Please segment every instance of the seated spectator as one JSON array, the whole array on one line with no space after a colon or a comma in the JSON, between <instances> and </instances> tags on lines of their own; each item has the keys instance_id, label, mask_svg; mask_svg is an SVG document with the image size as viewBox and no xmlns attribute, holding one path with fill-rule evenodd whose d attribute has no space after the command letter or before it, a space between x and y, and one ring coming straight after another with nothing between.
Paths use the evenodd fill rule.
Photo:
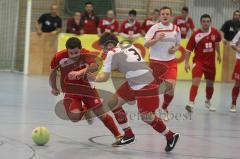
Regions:
<instances>
[{"instance_id":1,"label":"seated spectator","mask_svg":"<svg viewBox=\"0 0 240 159\"><path fill-rule=\"evenodd\" d=\"M82 16L82 21L81 19L83 26L85 35L86 34L97 34L97 28L99 20L97 16L95 14L93 10L93 3L91 2L86 2L85 5L85 11Z\"/></svg>"},{"instance_id":2,"label":"seated spectator","mask_svg":"<svg viewBox=\"0 0 240 159\"><path fill-rule=\"evenodd\" d=\"M221 36L222 34L224 44L228 44L234 37L240 29L240 11L238 10L237 10L233 12L233 18L229 20L225 21L225 22L221 28Z\"/></svg>"},{"instance_id":3,"label":"seated spectator","mask_svg":"<svg viewBox=\"0 0 240 159\"><path fill-rule=\"evenodd\" d=\"M81 23L81 13L80 11L76 11L74 14L74 16L69 18L67 21L67 26L66 33L70 33L79 35L84 33L83 26Z\"/></svg>"},{"instance_id":4,"label":"seated spectator","mask_svg":"<svg viewBox=\"0 0 240 159\"><path fill-rule=\"evenodd\" d=\"M56 34L60 33L62 26L62 21L60 17L58 15L58 6L56 5L52 5L51 8L51 13L46 13L40 16L35 26L35 28L37 32L38 35L40 35L44 32L53 33L51 34Z\"/></svg>"},{"instance_id":5,"label":"seated spectator","mask_svg":"<svg viewBox=\"0 0 240 159\"><path fill-rule=\"evenodd\" d=\"M129 16L127 20L123 21L122 26L121 24L120 35L126 38L130 40L134 40L133 39L138 37L141 36L141 25L136 19L137 12L134 10L130 10L128 14Z\"/></svg>"},{"instance_id":6,"label":"seated spectator","mask_svg":"<svg viewBox=\"0 0 240 159\"><path fill-rule=\"evenodd\" d=\"M188 7L183 7L181 11L181 15L180 16L176 16L173 22L173 24L177 25L180 29L181 33L181 38L184 39L186 38L190 28L193 31L197 30L195 28L195 27L194 23L191 17L188 16L188 11L189 13Z\"/></svg>"},{"instance_id":7,"label":"seated spectator","mask_svg":"<svg viewBox=\"0 0 240 159\"><path fill-rule=\"evenodd\" d=\"M158 9L155 9L152 13L151 17L148 18L144 20L143 24L142 25L142 35L143 33L144 37L147 32L151 27L152 26L155 24L159 23L160 22L159 18L159 14L160 14Z\"/></svg>"},{"instance_id":8,"label":"seated spectator","mask_svg":"<svg viewBox=\"0 0 240 159\"><path fill-rule=\"evenodd\" d=\"M107 14L105 15L107 16L101 19L100 20L98 27L98 33L100 37L104 32L111 32L115 34L116 36L118 33L119 24L118 22L115 18L115 16L113 10L108 10Z\"/></svg>"}]
</instances>

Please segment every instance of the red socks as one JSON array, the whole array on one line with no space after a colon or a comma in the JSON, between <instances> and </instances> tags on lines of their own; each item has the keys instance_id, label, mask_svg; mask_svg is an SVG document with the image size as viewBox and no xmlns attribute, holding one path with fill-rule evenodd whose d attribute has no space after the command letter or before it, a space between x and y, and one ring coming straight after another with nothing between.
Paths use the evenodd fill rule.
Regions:
<instances>
[{"instance_id":1,"label":"red socks","mask_svg":"<svg viewBox=\"0 0 240 159\"><path fill-rule=\"evenodd\" d=\"M120 126L123 130L126 136L134 136L132 129L129 127L128 122L127 115L125 111L124 111L122 107L120 107L111 111L113 112L116 119Z\"/></svg>"},{"instance_id":2,"label":"red socks","mask_svg":"<svg viewBox=\"0 0 240 159\"><path fill-rule=\"evenodd\" d=\"M173 132L169 130L160 118L156 116L153 122L150 124L153 128L154 129L158 132L164 135L166 138L168 140L172 138L174 134Z\"/></svg>"},{"instance_id":3,"label":"red socks","mask_svg":"<svg viewBox=\"0 0 240 159\"><path fill-rule=\"evenodd\" d=\"M232 92L232 105L236 105L236 103L239 93L239 87L233 87Z\"/></svg>"},{"instance_id":4,"label":"red socks","mask_svg":"<svg viewBox=\"0 0 240 159\"><path fill-rule=\"evenodd\" d=\"M167 94L164 94L164 102L162 106L162 109L166 110L169 105L171 102L174 96L171 96Z\"/></svg>"},{"instance_id":5,"label":"red socks","mask_svg":"<svg viewBox=\"0 0 240 159\"><path fill-rule=\"evenodd\" d=\"M117 137L121 135L113 119L110 115L106 114L106 115L103 119L102 121L106 127L110 130L115 137Z\"/></svg>"},{"instance_id":6,"label":"red socks","mask_svg":"<svg viewBox=\"0 0 240 159\"><path fill-rule=\"evenodd\" d=\"M212 87L206 87L206 99L209 100L211 99L214 91L214 88Z\"/></svg>"},{"instance_id":7,"label":"red socks","mask_svg":"<svg viewBox=\"0 0 240 159\"><path fill-rule=\"evenodd\" d=\"M198 86L192 85L190 90L190 94L189 101L194 102L198 91Z\"/></svg>"}]
</instances>

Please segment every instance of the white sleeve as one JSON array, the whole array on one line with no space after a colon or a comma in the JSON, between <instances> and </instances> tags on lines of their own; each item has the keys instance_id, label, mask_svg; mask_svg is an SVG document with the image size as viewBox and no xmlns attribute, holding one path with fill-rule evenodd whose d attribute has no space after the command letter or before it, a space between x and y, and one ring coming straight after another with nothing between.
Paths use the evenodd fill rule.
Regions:
<instances>
[{"instance_id":1,"label":"white sleeve","mask_svg":"<svg viewBox=\"0 0 240 159\"><path fill-rule=\"evenodd\" d=\"M111 68L113 55L111 52L108 52L107 56L104 62L104 64L103 71L107 73L111 72L112 70L112 66Z\"/></svg>"},{"instance_id":2,"label":"white sleeve","mask_svg":"<svg viewBox=\"0 0 240 159\"><path fill-rule=\"evenodd\" d=\"M177 38L176 36L177 40L176 38L176 43L178 46L181 42L181 32L179 28L178 29L179 31L177 33Z\"/></svg>"},{"instance_id":3,"label":"white sleeve","mask_svg":"<svg viewBox=\"0 0 240 159\"><path fill-rule=\"evenodd\" d=\"M155 25L151 27L147 32L144 38L144 43L148 42L149 40L153 39L153 37L155 33Z\"/></svg>"},{"instance_id":4,"label":"white sleeve","mask_svg":"<svg viewBox=\"0 0 240 159\"><path fill-rule=\"evenodd\" d=\"M239 41L240 37L240 31L238 31L238 32L232 40L230 44L232 46L236 46L238 41Z\"/></svg>"}]
</instances>

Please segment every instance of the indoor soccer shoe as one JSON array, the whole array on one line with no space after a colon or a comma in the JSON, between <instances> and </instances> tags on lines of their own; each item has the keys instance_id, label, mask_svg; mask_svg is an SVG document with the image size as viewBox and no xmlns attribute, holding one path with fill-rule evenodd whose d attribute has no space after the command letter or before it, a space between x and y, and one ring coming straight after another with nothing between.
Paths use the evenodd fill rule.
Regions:
<instances>
[{"instance_id":1,"label":"indoor soccer shoe","mask_svg":"<svg viewBox=\"0 0 240 159\"><path fill-rule=\"evenodd\" d=\"M165 149L166 152L169 152L173 150L178 140L180 135L177 133L175 133L171 139L167 140L167 145Z\"/></svg>"},{"instance_id":2,"label":"indoor soccer shoe","mask_svg":"<svg viewBox=\"0 0 240 159\"><path fill-rule=\"evenodd\" d=\"M129 144L134 142L135 140L135 136L127 137L129 136L123 136L122 138L118 140L114 143L111 145L114 147L116 147Z\"/></svg>"},{"instance_id":3,"label":"indoor soccer shoe","mask_svg":"<svg viewBox=\"0 0 240 159\"><path fill-rule=\"evenodd\" d=\"M233 113L236 113L237 112L236 105L232 105L229 111Z\"/></svg>"},{"instance_id":4,"label":"indoor soccer shoe","mask_svg":"<svg viewBox=\"0 0 240 159\"><path fill-rule=\"evenodd\" d=\"M205 108L206 106L209 110L210 111L216 111L216 108L212 105L211 105L210 101L207 101L206 99L205 104Z\"/></svg>"},{"instance_id":5,"label":"indoor soccer shoe","mask_svg":"<svg viewBox=\"0 0 240 159\"><path fill-rule=\"evenodd\" d=\"M193 112L193 106L188 104L188 106L187 104L185 108L189 113Z\"/></svg>"}]
</instances>

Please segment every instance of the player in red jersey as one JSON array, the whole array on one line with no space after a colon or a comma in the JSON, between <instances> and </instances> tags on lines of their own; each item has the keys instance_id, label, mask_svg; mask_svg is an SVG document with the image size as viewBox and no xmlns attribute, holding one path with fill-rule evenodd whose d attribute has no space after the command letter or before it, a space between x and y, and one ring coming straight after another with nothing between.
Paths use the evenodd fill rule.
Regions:
<instances>
[{"instance_id":1,"label":"player in red jersey","mask_svg":"<svg viewBox=\"0 0 240 159\"><path fill-rule=\"evenodd\" d=\"M101 19L100 20L98 26L98 35L100 36L105 32L110 32L116 34L118 34L119 24L117 20L115 18L113 10L108 10L107 13L106 17L105 17Z\"/></svg>"},{"instance_id":2,"label":"player in red jersey","mask_svg":"<svg viewBox=\"0 0 240 159\"><path fill-rule=\"evenodd\" d=\"M236 60L235 67L233 72L232 79L236 81L235 82L234 86L232 90L232 105L230 109L230 112L234 112L233 113L237 112L236 106L237 100L239 94L240 84L240 31L238 31L238 32L235 36L230 44L232 47L236 52Z\"/></svg>"},{"instance_id":3,"label":"player in red jersey","mask_svg":"<svg viewBox=\"0 0 240 159\"><path fill-rule=\"evenodd\" d=\"M105 112L102 106L102 101L101 101L97 91L90 83L87 78L86 73L89 72L93 72L98 69L98 65L95 62L95 57L97 56L92 56L88 51L82 48L80 40L74 37L71 38L66 41L66 49L56 53L52 59L51 64L52 72L50 78L50 82L52 89L52 94L56 96L61 94L56 85L57 69L60 69L60 73L61 89L64 94L64 98L63 103L68 116L71 121L75 122L80 121L86 112L90 110L95 114L112 133L118 140L121 136L121 135L113 119L109 114Z\"/></svg>"},{"instance_id":4,"label":"player in red jersey","mask_svg":"<svg viewBox=\"0 0 240 159\"><path fill-rule=\"evenodd\" d=\"M128 19L124 21L123 22L120 29L120 35L129 40L133 40L135 38L139 37L141 34L141 25L136 19L137 12L134 10L130 10L128 15L129 15Z\"/></svg>"},{"instance_id":5,"label":"player in red jersey","mask_svg":"<svg viewBox=\"0 0 240 159\"><path fill-rule=\"evenodd\" d=\"M149 30L145 36L145 47L148 47L150 50L150 67L153 71L153 76L154 74L155 79L159 85L163 82L166 81L172 84L172 89L165 92L164 95L164 101L162 106L162 110L164 111L166 115L165 120L168 120L168 116L169 110L168 108L174 96L174 88L176 84L177 74L177 67L176 52L178 49L180 45L181 38L181 34L179 28L175 25L170 22L170 19L172 15L172 11L171 8L167 7L162 7L160 10L160 22L152 26ZM166 66L168 68L166 72L162 73L164 72L161 71L162 65Z\"/></svg>"},{"instance_id":6,"label":"player in red jersey","mask_svg":"<svg viewBox=\"0 0 240 159\"><path fill-rule=\"evenodd\" d=\"M181 32L181 38L184 39L186 38L190 28L193 31L197 30L195 28L195 27L194 23L191 17L188 16L188 9L187 7L183 7L181 12L183 13L179 16L176 16L173 22L173 24L177 25L180 28Z\"/></svg>"},{"instance_id":7,"label":"player in red jersey","mask_svg":"<svg viewBox=\"0 0 240 159\"><path fill-rule=\"evenodd\" d=\"M203 14L200 19L200 20L202 27L194 32L191 36L186 47L186 50L185 69L187 73L190 69L189 60L191 52L195 52L193 59L192 74L192 85L190 91L189 104L185 106L187 111L192 112L199 85L201 81L202 76L203 74L206 80L206 97L205 106L211 111L215 111L216 109L215 107L211 105L210 101L212 97L214 90L214 83L216 71L215 64L215 56L216 56L215 52L217 52L217 60L220 64L221 62L220 48L219 44L221 40L221 36L217 29L213 27L211 27L211 17L207 14Z\"/></svg>"},{"instance_id":8,"label":"player in red jersey","mask_svg":"<svg viewBox=\"0 0 240 159\"><path fill-rule=\"evenodd\" d=\"M150 28L157 23L161 22L160 21L159 16L159 9L155 9L152 13L151 17L148 18L144 20L143 24L142 25L142 35L146 36L145 35Z\"/></svg>"}]
</instances>

